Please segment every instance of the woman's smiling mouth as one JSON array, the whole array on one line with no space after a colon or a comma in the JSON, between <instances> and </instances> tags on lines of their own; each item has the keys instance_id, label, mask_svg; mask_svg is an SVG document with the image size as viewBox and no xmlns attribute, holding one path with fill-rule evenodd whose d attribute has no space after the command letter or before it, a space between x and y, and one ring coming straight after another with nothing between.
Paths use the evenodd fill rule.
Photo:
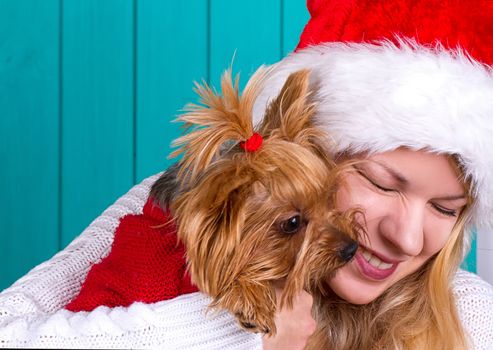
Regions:
<instances>
[{"instance_id":1,"label":"woman's smiling mouth","mask_svg":"<svg viewBox=\"0 0 493 350\"><path fill-rule=\"evenodd\" d=\"M390 276L394 272L398 265L398 262L393 262L385 261L368 250L364 247L360 246L355 259L359 268L360 272L365 276L371 279L376 280L382 280Z\"/></svg>"}]
</instances>

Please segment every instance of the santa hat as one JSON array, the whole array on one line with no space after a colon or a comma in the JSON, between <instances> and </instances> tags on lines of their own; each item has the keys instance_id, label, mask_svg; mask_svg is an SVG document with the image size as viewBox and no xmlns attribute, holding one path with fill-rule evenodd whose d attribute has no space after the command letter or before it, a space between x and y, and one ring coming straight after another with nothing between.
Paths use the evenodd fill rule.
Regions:
<instances>
[{"instance_id":1,"label":"santa hat","mask_svg":"<svg viewBox=\"0 0 493 350\"><path fill-rule=\"evenodd\" d=\"M311 69L311 80L317 87L314 98L317 102L316 121L324 128L333 140L333 152L350 151L384 152L404 146L414 149L426 149L434 152L458 155L467 176L472 180L475 202L468 230L472 227L489 230L493 229L493 68L493 0L464 1L460 0L365 0L308 0L308 7L311 17L303 32L297 50L276 64L254 108L254 118L259 122L269 100L276 96L290 73L305 68Z\"/></svg>"}]
</instances>

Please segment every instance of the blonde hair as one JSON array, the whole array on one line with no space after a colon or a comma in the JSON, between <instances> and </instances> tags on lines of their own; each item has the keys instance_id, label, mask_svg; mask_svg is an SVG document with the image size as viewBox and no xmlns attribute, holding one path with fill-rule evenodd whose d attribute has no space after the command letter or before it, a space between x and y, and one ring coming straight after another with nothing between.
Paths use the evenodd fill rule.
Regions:
<instances>
[{"instance_id":1,"label":"blonde hair","mask_svg":"<svg viewBox=\"0 0 493 350\"><path fill-rule=\"evenodd\" d=\"M461 324L455 304L455 299L452 288L453 278L462 260L464 248L464 227L467 222L472 201L472 197L468 195L467 203L460 214L448 240L443 248L417 271L401 280L391 287L376 300L366 305L353 305L341 299L334 294L322 301L315 309L324 314L329 323L318 330L319 334L311 338L311 345L316 349L318 339L328 338L329 349L411 349L458 350L469 349L469 339ZM468 194L470 187L469 182L461 179Z\"/></svg>"}]
</instances>

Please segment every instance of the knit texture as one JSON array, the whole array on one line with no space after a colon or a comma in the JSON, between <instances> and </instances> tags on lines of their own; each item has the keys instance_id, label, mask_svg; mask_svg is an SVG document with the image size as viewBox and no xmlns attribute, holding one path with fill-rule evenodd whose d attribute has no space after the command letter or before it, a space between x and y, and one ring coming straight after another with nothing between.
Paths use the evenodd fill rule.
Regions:
<instances>
[{"instance_id":1,"label":"knit texture","mask_svg":"<svg viewBox=\"0 0 493 350\"><path fill-rule=\"evenodd\" d=\"M203 349L262 349L261 336L241 330L233 316L224 311L207 310L211 299L199 292L184 295L170 300L149 304L137 302L127 307L98 307L90 312L71 312L63 308L79 293L82 284L92 266L101 262L109 253L115 231L122 217L129 214L136 215L141 214L151 186L158 179L159 174L145 180L133 188L112 205L66 248L51 259L36 267L9 288L0 293L0 347L75 348ZM493 349L493 288L474 274L460 270L455 279L454 288L460 317L477 349Z\"/></svg>"},{"instance_id":2,"label":"knit texture","mask_svg":"<svg viewBox=\"0 0 493 350\"><path fill-rule=\"evenodd\" d=\"M198 291L192 283L186 269L185 250L183 244L177 242L176 227L169 212L165 212L150 198L144 206L142 214L124 216L116 230L110 254L98 264L92 266L78 296L65 307L69 311L90 311L97 307L102 305L110 307L121 306L128 306L134 302L153 303L174 298L180 295Z\"/></svg>"},{"instance_id":3,"label":"knit texture","mask_svg":"<svg viewBox=\"0 0 493 350\"><path fill-rule=\"evenodd\" d=\"M51 314L29 314L9 320L8 324L0 328L0 347L12 348L17 347L43 348L120 349L213 350L223 349L230 350L249 350L262 349L261 339L260 335L246 332L240 329L233 317L224 311L216 312L212 310L206 312L211 299L201 293L192 293L166 301L153 304L135 303L128 308L122 307L111 308L99 307L90 312L73 312L63 309Z\"/></svg>"},{"instance_id":4,"label":"knit texture","mask_svg":"<svg viewBox=\"0 0 493 350\"><path fill-rule=\"evenodd\" d=\"M389 1L359 0L308 0L307 4L311 17L301 35L297 50L324 42L369 42L383 40L398 42L394 36L412 38L422 45L432 46L438 43L449 49L460 47L477 60L489 65L493 64L493 48L489 43L493 42L493 2L489 0L477 0L471 3L463 0L395 0Z\"/></svg>"},{"instance_id":5,"label":"knit texture","mask_svg":"<svg viewBox=\"0 0 493 350\"><path fill-rule=\"evenodd\" d=\"M475 345L475 349L493 349L493 287L485 281L473 274L466 271L460 270L455 277L453 285L454 294L457 300L457 307L461 321L466 330L469 334L471 339L471 343Z\"/></svg>"}]
</instances>

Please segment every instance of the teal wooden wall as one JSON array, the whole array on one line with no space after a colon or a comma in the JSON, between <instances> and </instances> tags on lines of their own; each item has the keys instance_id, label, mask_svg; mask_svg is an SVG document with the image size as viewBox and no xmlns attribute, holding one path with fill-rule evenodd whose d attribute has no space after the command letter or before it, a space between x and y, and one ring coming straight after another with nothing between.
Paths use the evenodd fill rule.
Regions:
<instances>
[{"instance_id":1,"label":"teal wooden wall","mask_svg":"<svg viewBox=\"0 0 493 350\"><path fill-rule=\"evenodd\" d=\"M276 62L292 50L308 17L303 0L251 0L247 1L215 0L0 0L0 290L64 247L100 213L133 185L148 176L164 169L169 165L170 142L179 134L177 125L171 123L185 103L196 100L192 88L194 80L205 80L215 84L223 70L233 62L233 71L242 73L243 83L259 64ZM473 255L469 260L473 271L475 259Z\"/></svg>"},{"instance_id":2,"label":"teal wooden wall","mask_svg":"<svg viewBox=\"0 0 493 350\"><path fill-rule=\"evenodd\" d=\"M171 141L179 135L178 126L170 122L187 102L196 100L192 89L194 79L216 83L222 71L232 63L234 71L242 73L244 82L259 64L276 62L295 47L299 35L308 17L303 0L253 0L240 2L227 0L0 0L0 290L64 247L98 215L134 184L146 177L167 167Z\"/></svg>"}]
</instances>

